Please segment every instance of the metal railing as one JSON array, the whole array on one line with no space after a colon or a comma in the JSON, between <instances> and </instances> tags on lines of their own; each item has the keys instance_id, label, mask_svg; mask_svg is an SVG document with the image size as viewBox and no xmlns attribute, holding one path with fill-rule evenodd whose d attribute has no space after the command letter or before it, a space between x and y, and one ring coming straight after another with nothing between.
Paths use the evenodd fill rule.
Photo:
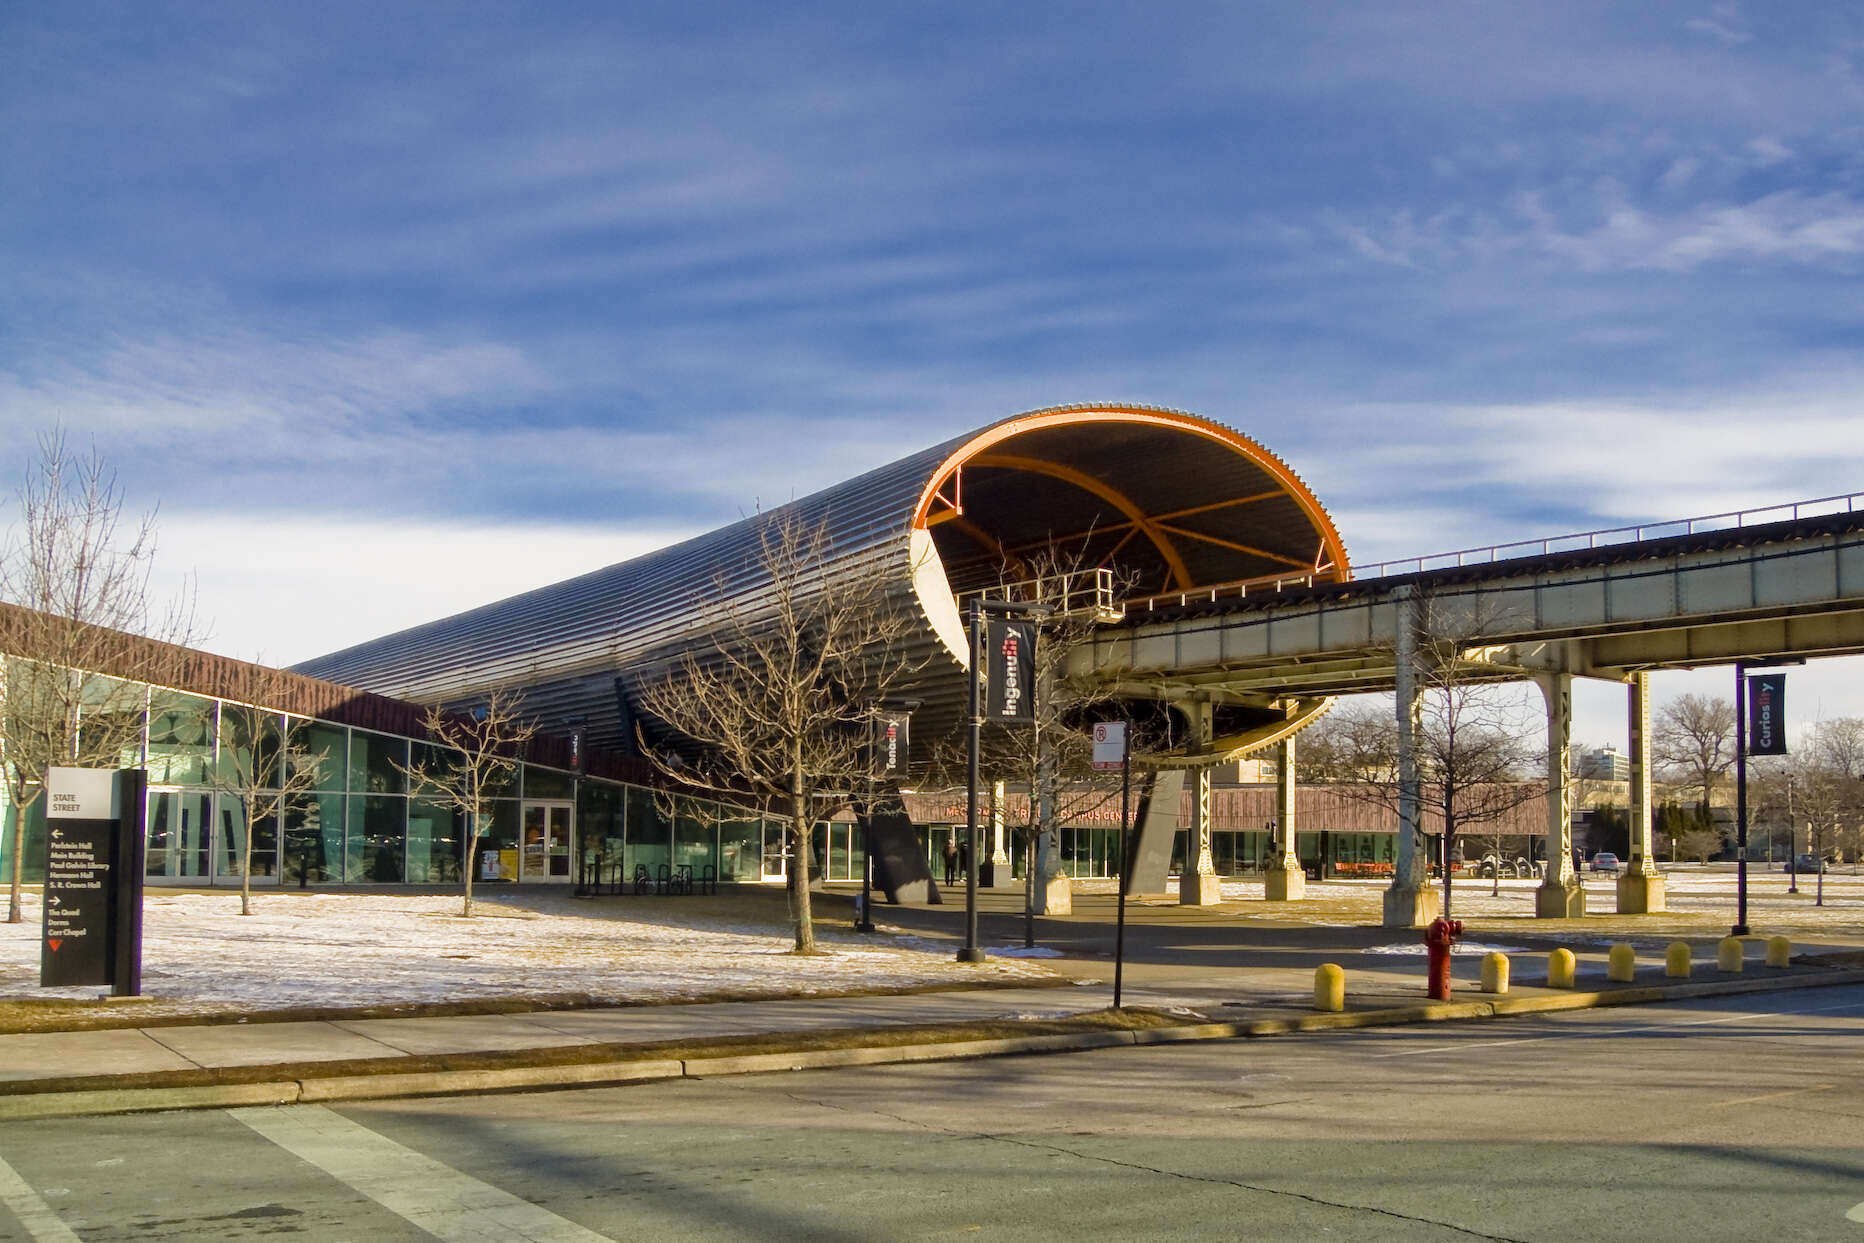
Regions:
<instances>
[{"instance_id":1,"label":"metal railing","mask_svg":"<svg viewBox=\"0 0 1864 1243\"><path fill-rule=\"evenodd\" d=\"M1647 540L1740 528L1772 522L1856 512L1864 501L1864 491L1670 521L1600 529L1540 539L1532 539L1411 558L1401 558L1352 568L1354 580L1488 563L1524 556L1583 550Z\"/></svg>"},{"instance_id":2,"label":"metal railing","mask_svg":"<svg viewBox=\"0 0 1864 1243\"><path fill-rule=\"evenodd\" d=\"M1107 567L1065 572L960 592L955 596L961 610L974 597L1025 603L1041 603L1049 605L1057 615L1077 615L1091 613L1100 621L1119 621L1123 616L1123 610L1116 596L1113 570Z\"/></svg>"},{"instance_id":3,"label":"metal railing","mask_svg":"<svg viewBox=\"0 0 1864 1243\"><path fill-rule=\"evenodd\" d=\"M1545 538L1523 540L1350 567L1352 580L1361 581L1429 570L1488 564L1518 557L1585 550L1670 537L1853 512L1864 509L1864 491L1667 521L1593 530ZM1277 593L1291 587L1344 581L1336 570L1323 569L1292 574L1259 577L1185 591L1160 593L1116 602L1119 611L1137 611Z\"/></svg>"}]
</instances>

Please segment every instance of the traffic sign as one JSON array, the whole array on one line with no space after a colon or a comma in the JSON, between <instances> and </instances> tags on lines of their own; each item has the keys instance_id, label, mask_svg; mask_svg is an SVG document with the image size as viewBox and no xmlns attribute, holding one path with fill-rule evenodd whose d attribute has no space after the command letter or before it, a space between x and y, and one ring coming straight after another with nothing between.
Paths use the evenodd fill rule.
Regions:
<instances>
[{"instance_id":1,"label":"traffic sign","mask_svg":"<svg viewBox=\"0 0 1864 1243\"><path fill-rule=\"evenodd\" d=\"M1092 766L1097 770L1116 770L1122 767L1126 753L1126 722L1101 722L1094 725L1093 732Z\"/></svg>"}]
</instances>

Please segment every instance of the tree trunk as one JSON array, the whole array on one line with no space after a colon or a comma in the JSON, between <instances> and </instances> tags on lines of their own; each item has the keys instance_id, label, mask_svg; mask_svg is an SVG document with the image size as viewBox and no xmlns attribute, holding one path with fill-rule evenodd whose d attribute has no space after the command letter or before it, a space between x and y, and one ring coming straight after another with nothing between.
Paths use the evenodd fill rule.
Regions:
<instances>
[{"instance_id":1,"label":"tree trunk","mask_svg":"<svg viewBox=\"0 0 1864 1243\"><path fill-rule=\"evenodd\" d=\"M13 843L9 861L10 867L10 889L8 923L23 923L22 897L24 832L31 800L23 805L14 803L14 813Z\"/></svg>"},{"instance_id":2,"label":"tree trunk","mask_svg":"<svg viewBox=\"0 0 1864 1243\"><path fill-rule=\"evenodd\" d=\"M463 887L463 900L462 917L472 918L472 894L478 847L479 835L477 829L479 818L477 812L467 815L467 834L464 846Z\"/></svg>"},{"instance_id":3,"label":"tree trunk","mask_svg":"<svg viewBox=\"0 0 1864 1243\"><path fill-rule=\"evenodd\" d=\"M809 862L811 829L799 773L793 776L790 796L791 812L792 856L791 881L795 903L794 953L809 954L816 951L809 884L810 873Z\"/></svg>"},{"instance_id":4,"label":"tree trunk","mask_svg":"<svg viewBox=\"0 0 1864 1243\"><path fill-rule=\"evenodd\" d=\"M241 893L241 916L251 916L250 901L250 873L251 841L254 830L254 818L250 805L242 798L241 803L242 814L245 818L245 831L242 837L240 855Z\"/></svg>"}]
</instances>

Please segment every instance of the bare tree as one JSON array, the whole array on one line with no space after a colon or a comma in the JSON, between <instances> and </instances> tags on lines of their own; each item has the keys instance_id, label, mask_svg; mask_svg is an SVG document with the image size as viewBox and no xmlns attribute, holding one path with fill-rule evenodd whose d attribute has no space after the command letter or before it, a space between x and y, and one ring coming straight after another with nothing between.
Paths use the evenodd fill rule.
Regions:
<instances>
[{"instance_id":1,"label":"bare tree","mask_svg":"<svg viewBox=\"0 0 1864 1243\"><path fill-rule=\"evenodd\" d=\"M1534 727L1506 688L1489 684L1496 671L1466 654L1493 628L1494 619L1473 612L1422 596L1419 601L1417 632L1420 695L1415 737L1421 815L1441 821L1443 916L1452 917L1453 861L1459 835L1504 818L1517 807L1546 797L1546 783L1528 778L1528 771L1542 752L1533 741ZM1398 727L1388 700L1338 708L1302 734L1303 749L1318 752L1343 795L1378 804L1397 816L1400 802Z\"/></svg>"},{"instance_id":2,"label":"bare tree","mask_svg":"<svg viewBox=\"0 0 1864 1243\"><path fill-rule=\"evenodd\" d=\"M473 888L479 839L485 827L491 823L494 799L512 790L524 747L538 731L535 724L523 716L521 696L502 689L491 692L480 707L469 713L450 712L438 706L427 707L422 719L423 729L436 746L426 747L418 742L412 764L394 766L409 783L410 796L424 797L452 810L462 820L462 916L473 916Z\"/></svg>"},{"instance_id":3,"label":"bare tree","mask_svg":"<svg viewBox=\"0 0 1864 1243\"><path fill-rule=\"evenodd\" d=\"M5 654L0 715L0 755L12 810L8 922L20 922L24 835L29 811L43 792L47 769L53 766L110 767L139 763L148 684L170 680L181 653L165 644L186 644L194 638L190 596L185 592L163 612L151 601L150 576L156 549L153 513L125 521L123 493L99 453L77 454L56 431L40 440L38 457L18 493L19 515L0 551L0 600L13 607L0 611L0 652Z\"/></svg>"},{"instance_id":4,"label":"bare tree","mask_svg":"<svg viewBox=\"0 0 1864 1243\"><path fill-rule=\"evenodd\" d=\"M1798 766L1802 799L1798 808L1812 829L1807 851L1824 858L1828 852L1850 846L1855 855L1864 814L1864 718L1838 718L1817 723L1805 732Z\"/></svg>"},{"instance_id":5,"label":"bare tree","mask_svg":"<svg viewBox=\"0 0 1864 1243\"><path fill-rule=\"evenodd\" d=\"M241 915L251 915L250 887L253 846L267 824L274 826L274 852L278 847L276 832L280 811L294 800L318 787L330 758L325 751L312 751L302 742L311 723L301 718L284 717L276 710L250 704L227 702L221 703L219 745L207 773L209 786L218 794L239 803L244 823L237 850L241 889ZM252 681L262 693L267 685L278 688L280 695L260 697L281 701L289 677L280 672L263 668Z\"/></svg>"},{"instance_id":6,"label":"bare tree","mask_svg":"<svg viewBox=\"0 0 1864 1243\"><path fill-rule=\"evenodd\" d=\"M810 836L813 824L865 787L869 771L869 730L873 705L895 696L918 666L900 648L911 627L886 570L834 567L824 526L781 513L762 520L753 569L760 586L747 594L722 572L713 600L695 602L707 622L705 641L677 659L668 673L642 690L640 708L674 735L670 750L650 751L660 772L687 787L750 804L763 801L783 809L789 821L789 877L797 953L816 953L809 889Z\"/></svg>"},{"instance_id":7,"label":"bare tree","mask_svg":"<svg viewBox=\"0 0 1864 1243\"><path fill-rule=\"evenodd\" d=\"M1656 714L1651 730L1651 754L1657 769L1699 793L1698 816L1701 828L1714 828L1711 806L1715 789L1722 784L1735 760L1735 717L1732 702L1722 697L1685 694L1665 704Z\"/></svg>"}]
</instances>

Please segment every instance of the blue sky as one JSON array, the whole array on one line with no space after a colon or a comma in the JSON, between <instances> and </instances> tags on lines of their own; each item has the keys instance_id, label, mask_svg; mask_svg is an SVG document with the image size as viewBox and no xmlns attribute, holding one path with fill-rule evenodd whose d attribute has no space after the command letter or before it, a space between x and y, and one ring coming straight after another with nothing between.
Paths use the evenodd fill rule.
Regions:
<instances>
[{"instance_id":1,"label":"blue sky","mask_svg":"<svg viewBox=\"0 0 1864 1243\"><path fill-rule=\"evenodd\" d=\"M1118 399L1190 409L1244 429L1283 455L1327 503L1359 561L1863 489L1864 9L1841 3L839 4L329 3L311 5L62 3L0 7L0 425L0 479L20 476L33 432L61 423L113 456L137 505L160 504L168 564L195 570L220 650L286 662L610 561L813 489L1023 408ZM1821 710L1864 714L1864 678L1848 663L1828 668L1836 699Z\"/></svg>"}]
</instances>

